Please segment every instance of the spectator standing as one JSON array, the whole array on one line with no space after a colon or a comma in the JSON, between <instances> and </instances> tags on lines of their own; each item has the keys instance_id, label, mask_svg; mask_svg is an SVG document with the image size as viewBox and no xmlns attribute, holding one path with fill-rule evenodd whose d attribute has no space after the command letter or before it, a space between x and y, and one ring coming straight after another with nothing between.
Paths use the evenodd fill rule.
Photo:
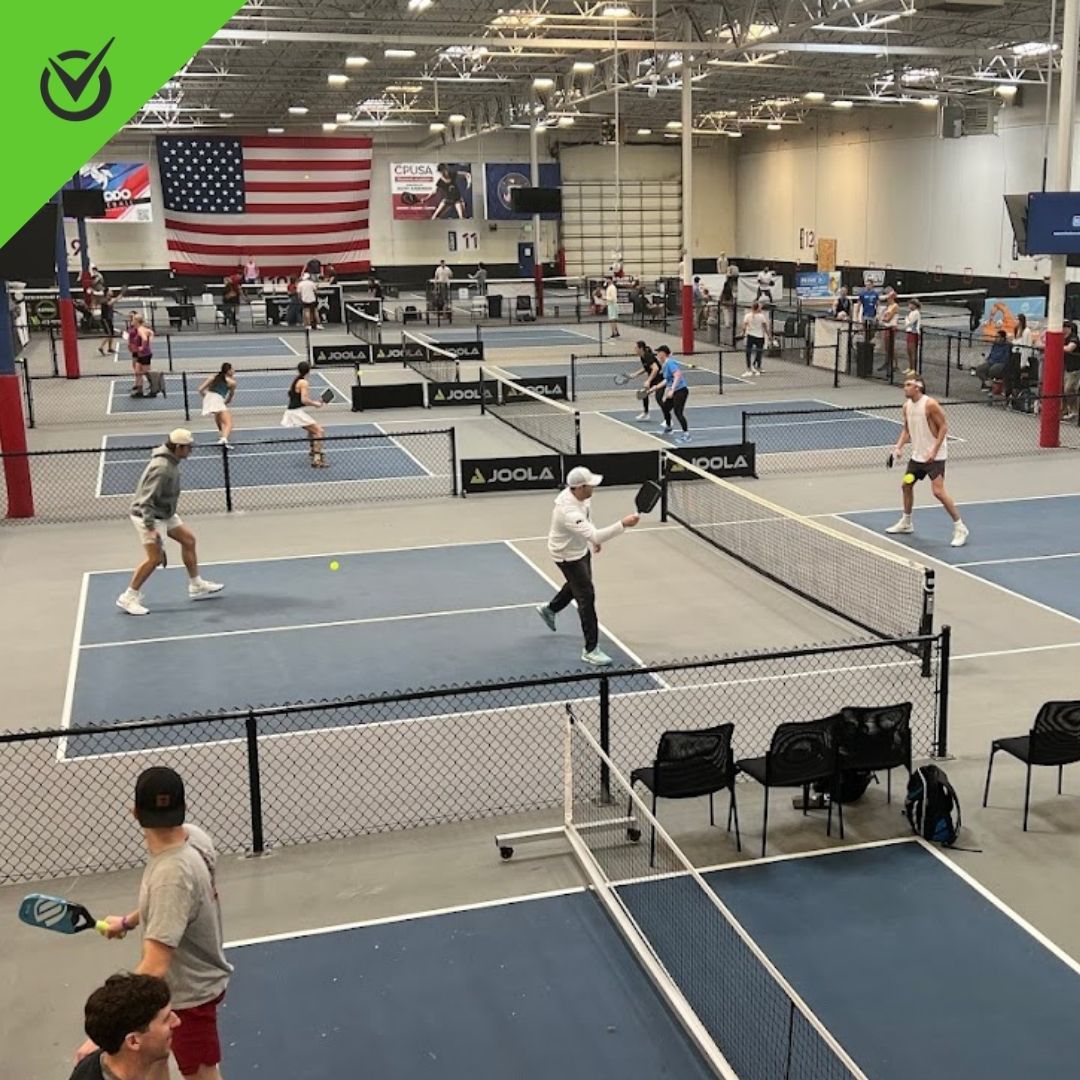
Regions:
<instances>
[{"instance_id":1,"label":"spectator standing","mask_svg":"<svg viewBox=\"0 0 1080 1080\"><path fill-rule=\"evenodd\" d=\"M438 311L442 311L449 304L449 292L451 283L453 279L453 272L443 259L440 259L438 266L434 269L433 276L435 291L435 306Z\"/></svg>"},{"instance_id":2,"label":"spectator standing","mask_svg":"<svg viewBox=\"0 0 1080 1080\"><path fill-rule=\"evenodd\" d=\"M260 279L260 271L253 255L249 255L244 266L243 273L243 280L245 284L253 285L259 283Z\"/></svg>"},{"instance_id":3,"label":"spectator standing","mask_svg":"<svg viewBox=\"0 0 1080 1080\"><path fill-rule=\"evenodd\" d=\"M907 355L909 368L917 371L921 336L921 302L916 298L911 298L909 302L904 324Z\"/></svg>"},{"instance_id":4,"label":"spectator standing","mask_svg":"<svg viewBox=\"0 0 1080 1080\"><path fill-rule=\"evenodd\" d=\"M120 298L122 292L107 289L101 300L100 311L100 318L103 330L105 335L101 344L98 349L99 354L106 354L114 350L116 334L114 320L116 303Z\"/></svg>"},{"instance_id":5,"label":"spectator standing","mask_svg":"<svg viewBox=\"0 0 1080 1080\"><path fill-rule=\"evenodd\" d=\"M1068 420L1076 418L1080 401L1080 340L1075 322L1068 321L1064 322L1064 407L1061 419Z\"/></svg>"},{"instance_id":6,"label":"spectator standing","mask_svg":"<svg viewBox=\"0 0 1080 1080\"><path fill-rule=\"evenodd\" d=\"M174 1032L181 1022L171 1007L171 994L168 984L162 979L152 975L123 973L111 976L87 1000L84 1011L84 1028L92 1044L100 1049L82 1055L69 1080L152 1080L165 1066L171 1051Z\"/></svg>"},{"instance_id":7,"label":"spectator standing","mask_svg":"<svg viewBox=\"0 0 1080 1080\"><path fill-rule=\"evenodd\" d=\"M224 279L222 305L223 314L225 323L235 328L238 326L238 314L241 292L241 280L239 274L232 274Z\"/></svg>"},{"instance_id":8,"label":"spectator standing","mask_svg":"<svg viewBox=\"0 0 1080 1080\"><path fill-rule=\"evenodd\" d=\"M303 313L304 325L313 330L322 330L318 314L318 293L316 283L311 273L306 270L297 284L297 294Z\"/></svg>"},{"instance_id":9,"label":"spectator standing","mask_svg":"<svg viewBox=\"0 0 1080 1080\"><path fill-rule=\"evenodd\" d=\"M720 310L719 317L723 326L727 327L733 325L734 318L736 277L729 273L725 275L720 296Z\"/></svg>"},{"instance_id":10,"label":"spectator standing","mask_svg":"<svg viewBox=\"0 0 1080 1080\"><path fill-rule=\"evenodd\" d=\"M476 284L477 291L477 295L485 298L488 294L488 273L484 263L479 261L475 273L471 275Z\"/></svg>"},{"instance_id":11,"label":"spectator standing","mask_svg":"<svg viewBox=\"0 0 1080 1080\"><path fill-rule=\"evenodd\" d=\"M848 290L846 286L841 286L838 294L833 302L832 311L833 317L839 321L850 321L852 316L852 302Z\"/></svg>"},{"instance_id":12,"label":"spectator standing","mask_svg":"<svg viewBox=\"0 0 1080 1080\"><path fill-rule=\"evenodd\" d=\"M298 283L296 277L289 277L286 289L288 296L288 303L286 311L286 323L290 326L294 326L301 322L302 309L298 293Z\"/></svg>"},{"instance_id":13,"label":"spectator standing","mask_svg":"<svg viewBox=\"0 0 1080 1080\"><path fill-rule=\"evenodd\" d=\"M891 288L886 291L885 298L885 303L881 318L881 325L883 333L885 359L878 371L891 373L895 365L895 340L900 318L900 310L895 291Z\"/></svg>"},{"instance_id":14,"label":"spectator standing","mask_svg":"<svg viewBox=\"0 0 1080 1080\"><path fill-rule=\"evenodd\" d=\"M610 338L616 338L620 336L618 324L619 314L619 306L618 289L615 279L611 277L608 281L605 289L604 298L607 310L607 314L610 330Z\"/></svg>"},{"instance_id":15,"label":"spectator standing","mask_svg":"<svg viewBox=\"0 0 1080 1080\"><path fill-rule=\"evenodd\" d=\"M179 1023L172 1036L172 1050L181 1074L194 1080L220 1080L221 1051L217 1023L217 1009L225 995L232 969L224 954L221 912L215 877L217 857L213 842L204 830L186 822L186 801L183 780L171 767L155 766L142 771L136 780L134 814L143 831L148 856L139 892L138 907L126 915L108 917L106 936L117 939L142 926L142 955L135 974L157 976L167 982ZM92 1053L96 1048L92 1042L81 1049Z\"/></svg>"}]
</instances>

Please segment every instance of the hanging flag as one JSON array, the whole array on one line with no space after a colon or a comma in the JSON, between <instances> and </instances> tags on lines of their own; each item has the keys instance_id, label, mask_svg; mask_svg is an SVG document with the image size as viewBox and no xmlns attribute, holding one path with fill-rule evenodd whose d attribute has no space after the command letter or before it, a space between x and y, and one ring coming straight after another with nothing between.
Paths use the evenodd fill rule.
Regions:
<instances>
[{"instance_id":1,"label":"hanging flag","mask_svg":"<svg viewBox=\"0 0 1080 1080\"><path fill-rule=\"evenodd\" d=\"M263 277L295 276L311 258L333 266L339 275L370 271L369 206L372 142L370 138L327 137L171 136L158 137L157 148L171 270L180 274L220 277L241 267L253 257Z\"/></svg>"}]
</instances>

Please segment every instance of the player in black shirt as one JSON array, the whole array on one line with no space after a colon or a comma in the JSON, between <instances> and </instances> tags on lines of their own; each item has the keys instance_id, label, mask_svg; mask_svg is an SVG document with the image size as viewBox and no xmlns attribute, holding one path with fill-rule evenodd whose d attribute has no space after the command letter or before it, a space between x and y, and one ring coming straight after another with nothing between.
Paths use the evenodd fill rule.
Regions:
<instances>
[{"instance_id":1,"label":"player in black shirt","mask_svg":"<svg viewBox=\"0 0 1080 1080\"><path fill-rule=\"evenodd\" d=\"M447 164L441 163L436 166L440 178L436 184L434 193L438 200L435 210L432 215L432 220L451 216L449 211L453 210L459 220L468 217L463 192L471 186L471 174L467 171L459 171Z\"/></svg>"},{"instance_id":2,"label":"player in black shirt","mask_svg":"<svg viewBox=\"0 0 1080 1080\"><path fill-rule=\"evenodd\" d=\"M650 392L655 388L657 405L660 406L664 387L661 372L661 365L655 354L645 341L639 340L636 344L637 353L641 363L643 386ZM642 411L637 417L637 421L646 421L649 417L649 396L648 392L642 399Z\"/></svg>"}]
</instances>

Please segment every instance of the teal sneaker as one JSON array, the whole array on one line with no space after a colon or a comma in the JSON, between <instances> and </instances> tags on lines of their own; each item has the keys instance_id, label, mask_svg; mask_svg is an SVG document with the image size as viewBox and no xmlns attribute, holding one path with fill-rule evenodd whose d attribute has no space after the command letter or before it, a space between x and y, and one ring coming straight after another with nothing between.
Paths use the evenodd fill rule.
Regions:
<instances>
[{"instance_id":1,"label":"teal sneaker","mask_svg":"<svg viewBox=\"0 0 1080 1080\"><path fill-rule=\"evenodd\" d=\"M536 608L537 613L542 620L549 629L554 632L556 629L556 615L547 604L541 605Z\"/></svg>"},{"instance_id":2,"label":"teal sneaker","mask_svg":"<svg viewBox=\"0 0 1080 1080\"><path fill-rule=\"evenodd\" d=\"M584 662L594 666L610 666L613 662L611 657L598 648L588 651L583 651L580 659Z\"/></svg>"}]
</instances>

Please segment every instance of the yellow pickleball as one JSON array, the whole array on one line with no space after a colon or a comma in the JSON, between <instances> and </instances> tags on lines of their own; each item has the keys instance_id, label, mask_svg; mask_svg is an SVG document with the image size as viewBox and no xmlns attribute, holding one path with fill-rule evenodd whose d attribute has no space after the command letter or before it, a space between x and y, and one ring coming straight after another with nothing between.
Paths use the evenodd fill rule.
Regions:
<instances>
[{"instance_id":1,"label":"yellow pickleball","mask_svg":"<svg viewBox=\"0 0 1080 1080\"><path fill-rule=\"evenodd\" d=\"M340 569L340 563L336 560L334 560L329 563L329 567L331 571L336 571Z\"/></svg>"},{"instance_id":2,"label":"yellow pickleball","mask_svg":"<svg viewBox=\"0 0 1080 1080\"><path fill-rule=\"evenodd\" d=\"M916 483L916 478L914 474L909 472L904 475L903 479L903 483L908 485Z\"/></svg>"}]
</instances>

